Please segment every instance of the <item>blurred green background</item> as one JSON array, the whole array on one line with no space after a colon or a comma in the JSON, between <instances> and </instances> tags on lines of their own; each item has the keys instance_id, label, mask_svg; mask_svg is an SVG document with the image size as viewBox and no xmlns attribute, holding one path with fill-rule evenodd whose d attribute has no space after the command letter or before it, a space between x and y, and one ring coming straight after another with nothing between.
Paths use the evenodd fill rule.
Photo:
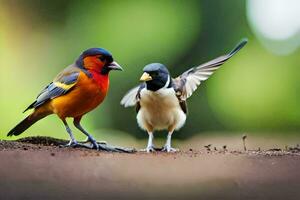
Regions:
<instances>
[{"instance_id":1,"label":"blurred green background","mask_svg":"<svg viewBox=\"0 0 300 200\"><path fill-rule=\"evenodd\" d=\"M245 47L197 90L189 100L189 114L185 127L173 136L182 139L205 132L297 132L300 128L300 61L299 46L300 42L299 5L298 1L270 0L260 1L222 0L180 1L176 0L150 1L116 1L44 0L0 0L0 139L7 139L6 134L13 126L29 113L21 113L35 98L42 88L52 80L58 72L75 60L83 50L92 47L104 47L113 53L115 60L123 66L125 72L114 72L110 74L111 86L109 94L103 104L84 118L83 123L97 139L132 138L143 139L148 136L137 127L134 109L125 109L118 104L125 93L137 84L143 68L146 64L153 62L163 62L170 70L174 77L186 70L230 51L244 36L250 40ZM26 131L21 137L31 135L46 135L63 138L68 138L63 125L55 115L42 120ZM78 138L85 138L73 128Z\"/></svg>"}]
</instances>

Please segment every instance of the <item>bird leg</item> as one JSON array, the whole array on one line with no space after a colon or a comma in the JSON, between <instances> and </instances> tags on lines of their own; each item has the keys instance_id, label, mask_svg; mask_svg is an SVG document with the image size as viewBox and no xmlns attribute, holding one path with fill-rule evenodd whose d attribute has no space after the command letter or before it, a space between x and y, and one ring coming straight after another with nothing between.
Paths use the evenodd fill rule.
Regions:
<instances>
[{"instance_id":1,"label":"bird leg","mask_svg":"<svg viewBox=\"0 0 300 200\"><path fill-rule=\"evenodd\" d=\"M178 150L176 149L171 147L171 138L173 131L171 132L169 132L167 138L166 142L162 150L162 151L171 152L175 152Z\"/></svg>"},{"instance_id":2,"label":"bird leg","mask_svg":"<svg viewBox=\"0 0 300 200\"><path fill-rule=\"evenodd\" d=\"M75 127L78 129L87 136L88 140L88 141L92 143L92 146L80 143L76 146L91 149L103 150L105 151L112 152L116 152L133 153L137 151L133 148L127 148L110 145L106 144L106 142L97 142L88 132L84 130L80 123L81 117L77 117L76 119L75 117L73 122Z\"/></svg>"},{"instance_id":3,"label":"bird leg","mask_svg":"<svg viewBox=\"0 0 300 200\"><path fill-rule=\"evenodd\" d=\"M96 149L99 150L99 145L101 144L98 144L96 140L84 129L83 128L80 123L80 119L82 118L77 119L79 118L75 118L74 121L74 126L79 130L86 135L88 139L92 144L92 146L93 144L92 149Z\"/></svg>"},{"instance_id":4,"label":"bird leg","mask_svg":"<svg viewBox=\"0 0 300 200\"><path fill-rule=\"evenodd\" d=\"M68 144L62 146L65 147L75 147L79 144L78 143L75 138L65 119L62 120L65 126L66 130L68 133L70 137L70 140Z\"/></svg>"},{"instance_id":5,"label":"bird leg","mask_svg":"<svg viewBox=\"0 0 300 200\"><path fill-rule=\"evenodd\" d=\"M144 151L148 153L150 152L154 152L155 150L154 143L153 145L153 141L154 135L153 137L153 132L148 132L149 138L148 136L148 141L146 149L142 149L141 151Z\"/></svg>"}]
</instances>

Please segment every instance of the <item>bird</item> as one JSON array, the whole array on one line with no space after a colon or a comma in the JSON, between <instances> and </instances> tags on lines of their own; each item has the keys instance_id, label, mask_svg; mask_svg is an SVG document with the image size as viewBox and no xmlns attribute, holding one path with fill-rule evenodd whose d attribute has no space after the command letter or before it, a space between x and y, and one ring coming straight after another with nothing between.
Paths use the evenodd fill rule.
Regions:
<instances>
[{"instance_id":1,"label":"bird","mask_svg":"<svg viewBox=\"0 0 300 200\"><path fill-rule=\"evenodd\" d=\"M8 132L7 136L18 136L35 123L49 115L55 114L60 118L64 125L66 130L70 137L70 142L63 146L68 147L76 147L81 145L75 138L66 120L68 118L73 118L73 123L75 127L88 137L86 142L91 142L91 149L99 149L99 145L91 134L88 133L81 125L81 120L83 116L100 105L107 95L109 88L109 72L112 70L123 70L121 66L114 60L112 54L103 48L89 48L81 53L74 63L64 69L54 78L52 82L45 87L38 95L35 101L26 108L23 113L33 108L33 112Z\"/></svg>"},{"instance_id":2,"label":"bird","mask_svg":"<svg viewBox=\"0 0 300 200\"><path fill-rule=\"evenodd\" d=\"M153 135L154 131L164 130L168 130L167 140L161 151L171 152L175 152L178 150L171 146L171 138L174 131L180 129L185 123L187 115L187 100L203 81L207 80L218 68L245 46L248 40L244 37L230 53L218 57L210 61L195 67L189 69L176 78L172 78L166 66L160 63L153 63L146 65L143 69L143 73L140 79L142 83L127 92L122 99L120 103L125 107L135 106L137 115L136 116L137 122L140 128L148 132L148 141L146 149L143 150L147 152L152 152L156 149L153 143L154 136Z\"/></svg>"}]
</instances>

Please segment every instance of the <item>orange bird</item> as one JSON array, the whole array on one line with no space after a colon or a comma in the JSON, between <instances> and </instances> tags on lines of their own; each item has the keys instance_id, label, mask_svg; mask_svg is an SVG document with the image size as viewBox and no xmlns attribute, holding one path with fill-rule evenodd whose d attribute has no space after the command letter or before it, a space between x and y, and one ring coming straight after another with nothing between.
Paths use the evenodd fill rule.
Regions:
<instances>
[{"instance_id":1,"label":"orange bird","mask_svg":"<svg viewBox=\"0 0 300 200\"><path fill-rule=\"evenodd\" d=\"M34 109L34 111L10 131L7 136L19 135L36 122L45 117L51 114L56 114L63 122L67 131L70 136L70 142L66 146L70 146L75 147L80 145L73 136L72 132L67 123L66 118L70 117L74 119L73 123L77 129L78 129L87 136L87 141L91 142L94 149L99 149L99 145L96 141L87 131L83 129L80 123L83 116L84 115L98 106L103 101L107 94L109 87L109 72L112 70L122 70L121 66L117 63L114 60L111 53L102 48L90 48L81 54L74 64L70 65L57 75L52 82L43 89L36 99L24 112L30 109Z\"/></svg>"}]
</instances>

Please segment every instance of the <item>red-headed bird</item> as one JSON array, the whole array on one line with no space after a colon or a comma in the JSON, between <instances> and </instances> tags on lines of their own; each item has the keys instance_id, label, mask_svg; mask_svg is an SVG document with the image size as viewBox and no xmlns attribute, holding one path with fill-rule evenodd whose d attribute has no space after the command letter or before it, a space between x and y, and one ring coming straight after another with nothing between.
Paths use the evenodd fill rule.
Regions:
<instances>
[{"instance_id":1,"label":"red-headed bird","mask_svg":"<svg viewBox=\"0 0 300 200\"><path fill-rule=\"evenodd\" d=\"M163 151L171 152L177 150L171 147L171 138L173 131L181 128L185 123L187 112L187 108L186 101L203 81L207 80L217 69L240 50L248 41L244 40L235 47L229 54L221 56L204 64L198 66L190 69L185 72L178 77L174 79L170 76L168 69L162 64L158 63L154 63L146 65L143 70L143 74L140 79L143 83L129 91L123 98L120 103L126 107L136 106L138 124L142 129L147 131L149 136L147 146L145 150L148 152L155 150L153 143L153 131L167 129L168 133L167 140L163 149Z\"/></svg>"},{"instance_id":2,"label":"red-headed bird","mask_svg":"<svg viewBox=\"0 0 300 200\"><path fill-rule=\"evenodd\" d=\"M103 101L107 94L109 87L109 72L112 70L122 70L121 66L117 63L114 60L111 53L102 48L90 48L81 54L74 64L71 65L66 68L55 77L53 81L42 90L35 100L24 112L30 109L34 109L34 111L10 131L7 136L19 135L36 122L45 117L51 114L56 114L63 122L70 137L70 142L65 146L71 146L75 147L79 144L74 137L67 123L66 118L70 117L74 119L74 126L87 136L87 140L92 143L92 148L98 149L99 145L96 141L87 131L83 129L80 123L81 119L84 115L98 106Z\"/></svg>"}]
</instances>

